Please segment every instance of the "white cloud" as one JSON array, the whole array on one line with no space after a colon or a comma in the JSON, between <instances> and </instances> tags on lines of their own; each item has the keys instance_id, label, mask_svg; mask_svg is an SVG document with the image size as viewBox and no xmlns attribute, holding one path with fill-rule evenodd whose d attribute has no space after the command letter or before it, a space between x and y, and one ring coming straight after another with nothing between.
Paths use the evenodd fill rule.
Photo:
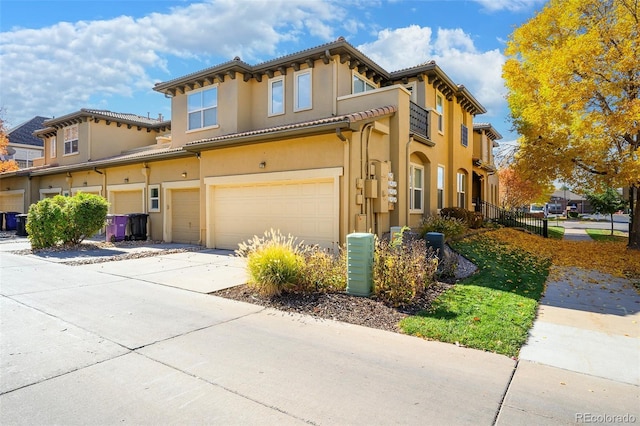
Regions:
<instances>
[{"instance_id":1,"label":"white cloud","mask_svg":"<svg viewBox=\"0 0 640 426\"><path fill-rule=\"evenodd\" d=\"M517 12L524 11L536 8L546 2L546 0L473 0L475 1L483 6L486 11L491 12L505 10L513 12Z\"/></svg>"}]
</instances>

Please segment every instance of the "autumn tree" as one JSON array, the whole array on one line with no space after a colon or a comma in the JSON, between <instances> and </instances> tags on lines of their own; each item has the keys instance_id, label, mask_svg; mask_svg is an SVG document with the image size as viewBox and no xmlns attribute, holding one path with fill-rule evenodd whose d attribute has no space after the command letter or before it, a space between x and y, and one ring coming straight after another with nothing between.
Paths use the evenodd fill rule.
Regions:
<instances>
[{"instance_id":1,"label":"autumn tree","mask_svg":"<svg viewBox=\"0 0 640 426\"><path fill-rule=\"evenodd\" d=\"M7 134L7 131L5 127L4 120L0 116L0 155L5 156L7 153L7 149L9 141ZM8 171L18 170L20 168L14 160L0 160L0 173Z\"/></svg>"},{"instance_id":2,"label":"autumn tree","mask_svg":"<svg viewBox=\"0 0 640 426\"><path fill-rule=\"evenodd\" d=\"M613 214L620 210L624 209L627 205L626 201L621 198L620 194L612 188L607 188L603 191L598 193L586 193L585 196L596 213L604 214L610 216L611 228L611 235L614 236L614 229Z\"/></svg>"},{"instance_id":3,"label":"autumn tree","mask_svg":"<svg viewBox=\"0 0 640 426\"><path fill-rule=\"evenodd\" d=\"M553 189L549 184L537 182L527 179L512 166L508 166L499 170L498 172L500 184L500 197L501 207L508 209L514 209L532 204L538 202L546 202Z\"/></svg>"},{"instance_id":4,"label":"autumn tree","mask_svg":"<svg viewBox=\"0 0 640 426\"><path fill-rule=\"evenodd\" d=\"M511 34L506 49L507 60L502 71L508 90L507 97L514 129L521 135L516 160L518 168L528 180L545 181L560 179L574 187L595 191L608 187L629 187L636 195L640 186L640 161L639 157L640 131L640 0L550 0L541 11ZM636 197L628 247L640 248L640 200Z\"/></svg>"}]
</instances>

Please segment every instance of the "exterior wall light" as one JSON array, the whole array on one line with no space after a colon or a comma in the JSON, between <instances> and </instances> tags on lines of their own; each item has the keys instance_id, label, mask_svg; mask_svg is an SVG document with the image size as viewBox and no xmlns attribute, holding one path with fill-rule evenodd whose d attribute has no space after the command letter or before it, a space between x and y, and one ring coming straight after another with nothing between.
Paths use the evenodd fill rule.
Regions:
<instances>
[{"instance_id":1,"label":"exterior wall light","mask_svg":"<svg viewBox=\"0 0 640 426\"><path fill-rule=\"evenodd\" d=\"M129 182L129 178L127 176L125 179L124 177L124 182L127 183Z\"/></svg>"},{"instance_id":2,"label":"exterior wall light","mask_svg":"<svg viewBox=\"0 0 640 426\"><path fill-rule=\"evenodd\" d=\"M188 177L187 176L187 172L185 171L186 172L182 172L181 176L184 178Z\"/></svg>"},{"instance_id":3,"label":"exterior wall light","mask_svg":"<svg viewBox=\"0 0 640 426\"><path fill-rule=\"evenodd\" d=\"M266 167L266 162L264 161L259 164L259 168L263 169L264 168Z\"/></svg>"}]
</instances>

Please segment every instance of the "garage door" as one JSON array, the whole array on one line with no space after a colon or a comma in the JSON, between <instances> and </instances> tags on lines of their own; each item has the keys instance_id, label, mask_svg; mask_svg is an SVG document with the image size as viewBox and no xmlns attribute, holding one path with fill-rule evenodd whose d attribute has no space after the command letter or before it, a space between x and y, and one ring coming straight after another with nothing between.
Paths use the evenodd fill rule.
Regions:
<instances>
[{"instance_id":1,"label":"garage door","mask_svg":"<svg viewBox=\"0 0 640 426\"><path fill-rule=\"evenodd\" d=\"M13 194L9 195L0 195L0 211L5 212L13 212L24 213L24 198L23 194Z\"/></svg>"},{"instance_id":2,"label":"garage door","mask_svg":"<svg viewBox=\"0 0 640 426\"><path fill-rule=\"evenodd\" d=\"M256 235L262 235L271 228L278 229L284 234L290 234L309 244L319 244L325 247L331 247L338 239L338 195L335 190L333 178L308 181L267 182L258 184L250 184L215 186L213 194L213 216L215 244L217 248L237 249L239 242L245 241Z\"/></svg>"},{"instance_id":3,"label":"garage door","mask_svg":"<svg viewBox=\"0 0 640 426\"><path fill-rule=\"evenodd\" d=\"M171 217L172 241L183 243L198 243L200 239L199 188L193 189L177 189L171 190Z\"/></svg>"},{"instance_id":4,"label":"garage door","mask_svg":"<svg viewBox=\"0 0 640 426\"><path fill-rule=\"evenodd\" d=\"M142 191L137 190L135 191L118 191L113 193L111 211L115 214L126 214L143 212L142 197Z\"/></svg>"}]
</instances>

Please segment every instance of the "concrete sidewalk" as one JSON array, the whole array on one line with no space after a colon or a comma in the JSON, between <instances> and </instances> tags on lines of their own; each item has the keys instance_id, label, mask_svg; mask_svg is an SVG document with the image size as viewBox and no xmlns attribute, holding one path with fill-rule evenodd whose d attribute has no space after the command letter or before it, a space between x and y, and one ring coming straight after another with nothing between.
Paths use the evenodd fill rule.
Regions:
<instances>
[{"instance_id":1,"label":"concrete sidewalk","mask_svg":"<svg viewBox=\"0 0 640 426\"><path fill-rule=\"evenodd\" d=\"M624 377L599 375L543 358L555 351L537 346L537 326L551 315L541 313L519 362L500 355L373 329L282 312L207 295L208 289L222 287L221 275L233 276L242 266L224 254L205 250L140 259L75 266L32 255L0 253L0 423L5 424L268 424L524 424L564 424L576 422L580 414L632 415L640 419L638 386ZM548 287L547 307L556 307L566 296ZM631 320L631 316L605 313L603 319ZM593 339L587 328L581 340ZM546 333L539 340L556 342ZM567 306L568 311L590 312ZM637 333L626 338L637 342ZM584 319L568 316L571 321Z\"/></svg>"}]
</instances>

